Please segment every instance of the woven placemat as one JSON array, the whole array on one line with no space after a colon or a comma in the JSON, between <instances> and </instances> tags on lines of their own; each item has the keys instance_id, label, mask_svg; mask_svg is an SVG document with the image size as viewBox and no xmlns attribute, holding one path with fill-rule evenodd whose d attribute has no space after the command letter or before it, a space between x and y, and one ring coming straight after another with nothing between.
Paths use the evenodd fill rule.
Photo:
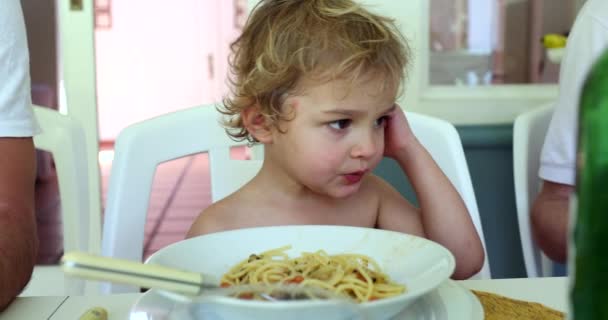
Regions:
<instances>
[{"instance_id":1,"label":"woven placemat","mask_svg":"<svg viewBox=\"0 0 608 320\"><path fill-rule=\"evenodd\" d=\"M564 313L547 307L539 303L530 302L508 298L508 297L486 292L471 290L479 299L483 307L485 316L485 320L510 320L514 319L523 320L561 320L566 318Z\"/></svg>"}]
</instances>

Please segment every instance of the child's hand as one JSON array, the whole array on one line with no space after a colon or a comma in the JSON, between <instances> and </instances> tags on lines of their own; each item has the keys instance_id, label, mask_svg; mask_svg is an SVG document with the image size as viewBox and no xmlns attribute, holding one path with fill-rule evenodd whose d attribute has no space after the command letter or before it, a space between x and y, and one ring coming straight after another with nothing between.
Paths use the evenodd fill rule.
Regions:
<instances>
[{"instance_id":1,"label":"child's hand","mask_svg":"<svg viewBox=\"0 0 608 320\"><path fill-rule=\"evenodd\" d=\"M396 108L389 115L385 129L385 144L384 155L388 157L395 158L400 153L406 151L408 147L418 142L411 129L403 111L400 106L396 105Z\"/></svg>"}]
</instances>

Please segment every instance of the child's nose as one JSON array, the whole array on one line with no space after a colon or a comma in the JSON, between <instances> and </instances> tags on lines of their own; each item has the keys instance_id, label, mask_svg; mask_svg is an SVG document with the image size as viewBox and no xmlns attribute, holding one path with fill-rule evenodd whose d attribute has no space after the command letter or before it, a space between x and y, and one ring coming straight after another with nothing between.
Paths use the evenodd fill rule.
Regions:
<instances>
[{"instance_id":1,"label":"child's nose","mask_svg":"<svg viewBox=\"0 0 608 320\"><path fill-rule=\"evenodd\" d=\"M367 158L371 157L377 153L380 147L375 136L371 133L369 134L361 135L354 145L352 149L351 154L354 158Z\"/></svg>"}]
</instances>

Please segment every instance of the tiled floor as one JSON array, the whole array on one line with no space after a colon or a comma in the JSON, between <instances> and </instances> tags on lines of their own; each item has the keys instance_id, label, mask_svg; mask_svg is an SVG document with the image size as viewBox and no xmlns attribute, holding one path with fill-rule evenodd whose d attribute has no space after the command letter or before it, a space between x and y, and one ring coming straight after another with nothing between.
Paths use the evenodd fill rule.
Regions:
<instances>
[{"instance_id":1,"label":"tiled floor","mask_svg":"<svg viewBox=\"0 0 608 320\"><path fill-rule=\"evenodd\" d=\"M203 154L179 159L162 164L157 169L154 180L145 229L144 258L163 247L184 238L191 224L197 215L211 203L208 156ZM37 210L39 233L41 240L41 249L39 255L39 264L56 263L62 254L61 239L60 206L55 177L47 181L40 181L37 185ZM105 201L111 166L111 161L101 161L101 167L103 202ZM233 151L233 158L241 158L245 156L244 149L237 149Z\"/></svg>"},{"instance_id":2,"label":"tiled floor","mask_svg":"<svg viewBox=\"0 0 608 320\"><path fill-rule=\"evenodd\" d=\"M203 209L211 203L210 184L208 169L208 158L206 153L162 163L157 169L152 188L145 230L144 257L145 258L164 246L183 239L193 221ZM101 163L103 200L105 200L111 167L108 163Z\"/></svg>"}]
</instances>

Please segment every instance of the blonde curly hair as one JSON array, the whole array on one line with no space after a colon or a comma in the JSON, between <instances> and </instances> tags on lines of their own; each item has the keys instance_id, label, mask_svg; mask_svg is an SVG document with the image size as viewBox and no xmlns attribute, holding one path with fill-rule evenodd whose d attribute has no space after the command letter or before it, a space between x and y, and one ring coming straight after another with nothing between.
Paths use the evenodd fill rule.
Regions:
<instances>
[{"instance_id":1,"label":"blonde curly hair","mask_svg":"<svg viewBox=\"0 0 608 320\"><path fill-rule=\"evenodd\" d=\"M230 77L231 95L223 100L223 106L218 107L219 111L228 116L224 124L229 135L238 140L256 141L245 127L240 113L255 105L271 124L275 125L284 118L281 109L286 96L293 92L300 79L315 76L324 81L340 78L353 83L370 72L381 76L382 86L401 88L404 78L404 72L409 60L409 49L407 43L396 27L393 20L370 12L351 0L262 0L256 6L249 17L242 33L231 45Z\"/></svg>"}]
</instances>

